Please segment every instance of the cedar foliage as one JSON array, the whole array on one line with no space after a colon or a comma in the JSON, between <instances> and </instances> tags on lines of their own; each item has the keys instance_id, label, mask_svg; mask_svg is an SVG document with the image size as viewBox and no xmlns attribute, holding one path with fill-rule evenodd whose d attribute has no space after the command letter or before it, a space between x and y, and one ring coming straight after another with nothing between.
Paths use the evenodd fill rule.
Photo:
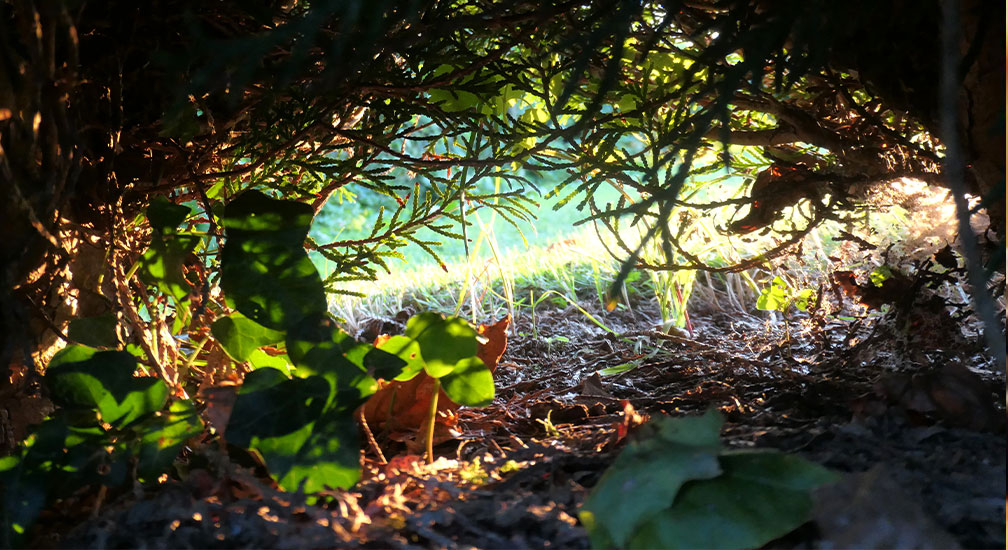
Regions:
<instances>
[{"instance_id":1,"label":"cedar foliage","mask_svg":"<svg viewBox=\"0 0 1008 550\"><path fill-rule=\"evenodd\" d=\"M428 226L447 238L461 238L467 209L491 208L516 225L529 218L530 192L553 191L580 201L587 218L614 230L619 223L639 223L664 246L665 262L647 265L630 243L617 250L629 267L743 269L786 251L818 223L852 215L880 185L905 176L944 186L939 104L941 12L938 2L668 1L601 0L596 2L352 0L181 3L165 1L105 4L50 0L11 0L0 5L3 78L0 83L0 177L9 198L2 206L2 363L13 367L12 381L37 372L66 339L70 319L113 314L119 343L140 345L154 363L188 345L171 337L180 318L198 336L227 307L217 289L222 206L243 189L254 188L306 203L317 213L331 196L350 191L394 196L399 207L380 215L369 238L306 244L338 267L324 285L334 292L347 280L373 277L409 241L437 255L436 243L417 240L416 229ZM962 1L959 126L969 189L986 199L995 241L1003 242L1003 34L995 2ZM693 202L680 194L685 184L724 169L755 182L723 229L730 232L776 231L781 244L752 254L737 265L708 266L680 245L672 210L684 206L700 214L726 205ZM205 235L193 253L177 260L188 287L173 307L165 292L130 269L160 236L144 215L157 196L196 208L187 224ZM617 185L637 200L597 205L591 194L602 185ZM562 172L565 184L554 190L537 190L535 174L544 171ZM735 160L724 143L753 146L757 152ZM497 177L505 184L491 192L480 183ZM799 214L785 220L784 211L800 202Z\"/></svg>"}]
</instances>

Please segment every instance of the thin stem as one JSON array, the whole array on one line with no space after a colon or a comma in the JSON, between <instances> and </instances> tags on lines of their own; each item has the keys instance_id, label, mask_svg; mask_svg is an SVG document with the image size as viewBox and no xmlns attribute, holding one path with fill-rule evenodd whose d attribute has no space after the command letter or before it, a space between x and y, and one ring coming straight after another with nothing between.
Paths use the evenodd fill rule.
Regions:
<instances>
[{"instance_id":1,"label":"thin stem","mask_svg":"<svg viewBox=\"0 0 1008 550\"><path fill-rule=\"evenodd\" d=\"M428 464L432 464L434 460L433 453L433 441L436 416L439 395L441 388L440 379L434 378L434 387L428 417L428 424L426 438L426 448Z\"/></svg>"}]
</instances>

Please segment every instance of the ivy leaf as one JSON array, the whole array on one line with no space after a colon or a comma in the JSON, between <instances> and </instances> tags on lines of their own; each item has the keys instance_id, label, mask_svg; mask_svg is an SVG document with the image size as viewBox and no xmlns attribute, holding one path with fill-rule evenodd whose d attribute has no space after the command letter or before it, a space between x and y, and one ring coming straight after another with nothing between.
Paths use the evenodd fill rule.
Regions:
<instances>
[{"instance_id":1,"label":"ivy leaf","mask_svg":"<svg viewBox=\"0 0 1008 550\"><path fill-rule=\"evenodd\" d=\"M318 419L302 445L298 446L298 451L288 460L279 461L274 458L274 465L271 470L277 478L278 484L287 491L299 490L308 493L314 493L330 488L350 488L360 479L360 438L356 421L342 413L330 412Z\"/></svg>"},{"instance_id":2,"label":"ivy leaf","mask_svg":"<svg viewBox=\"0 0 1008 550\"><path fill-rule=\"evenodd\" d=\"M341 410L352 410L377 390L377 382L371 372L375 371L381 376L391 378L400 372L404 361L391 354L357 342L333 323L325 314L305 318L287 334L287 349L296 366L296 374L303 377L320 376L329 381L333 389L333 399Z\"/></svg>"},{"instance_id":3,"label":"ivy leaf","mask_svg":"<svg viewBox=\"0 0 1008 550\"><path fill-rule=\"evenodd\" d=\"M400 374L393 379L403 381L410 380L420 372L424 370L424 360L420 353L420 348L418 343L414 339L401 335L396 335L379 344L377 348L392 354L402 360L405 364Z\"/></svg>"},{"instance_id":4,"label":"ivy leaf","mask_svg":"<svg viewBox=\"0 0 1008 550\"><path fill-rule=\"evenodd\" d=\"M310 492L321 490L325 485L344 488L354 484L359 477L359 445L356 425L352 417L334 408L327 408L333 390L327 380L320 376L289 379L276 369L264 368L248 374L236 400L226 433L230 443L258 451L271 473L285 490L294 491L300 489Z\"/></svg>"},{"instance_id":5,"label":"ivy leaf","mask_svg":"<svg viewBox=\"0 0 1008 550\"><path fill-rule=\"evenodd\" d=\"M160 410L166 402L169 392L167 385L160 379L150 377L138 378L133 376L136 366L135 358L127 352L117 351L100 351L82 346L69 346L55 355L47 368L45 379L54 403L66 408L96 409L104 422L120 427L125 426L142 417Z\"/></svg>"},{"instance_id":6,"label":"ivy leaf","mask_svg":"<svg viewBox=\"0 0 1008 550\"><path fill-rule=\"evenodd\" d=\"M200 240L200 237L185 233L162 235L155 234L150 246L141 258L139 272L140 278L146 283L156 285L163 293L171 296L180 301L184 300L189 294L192 287L185 278L182 272L182 267Z\"/></svg>"},{"instance_id":7,"label":"ivy leaf","mask_svg":"<svg viewBox=\"0 0 1008 550\"><path fill-rule=\"evenodd\" d=\"M433 378L440 378L452 372L462 360L476 356L478 349L478 333L465 321L455 317L447 319L437 313L427 312L412 317L407 323L405 335L417 341L422 351L425 371Z\"/></svg>"},{"instance_id":8,"label":"ivy leaf","mask_svg":"<svg viewBox=\"0 0 1008 550\"><path fill-rule=\"evenodd\" d=\"M226 230L227 240L221 251L221 286L238 311L259 324L275 330L287 330L306 316L326 314L326 299L322 280L302 245L311 226L312 212L310 206L298 202L273 199L260 192L252 190L242 193L226 207L222 219Z\"/></svg>"},{"instance_id":9,"label":"ivy leaf","mask_svg":"<svg viewBox=\"0 0 1008 550\"><path fill-rule=\"evenodd\" d=\"M247 359L253 369L270 368L278 369L289 374L294 370L288 354L271 355L260 349L252 351Z\"/></svg>"},{"instance_id":10,"label":"ivy leaf","mask_svg":"<svg viewBox=\"0 0 1008 550\"><path fill-rule=\"evenodd\" d=\"M187 206L175 204L165 197L160 195L152 199L150 204L147 209L146 216L153 230L163 233L174 232L185 220L188 216L192 214L193 209Z\"/></svg>"},{"instance_id":11,"label":"ivy leaf","mask_svg":"<svg viewBox=\"0 0 1008 550\"><path fill-rule=\"evenodd\" d=\"M786 281L780 276L776 276L773 280L768 288L762 290L756 305L758 309L768 311L779 311L783 312L786 308L790 299L789 287Z\"/></svg>"},{"instance_id":12,"label":"ivy leaf","mask_svg":"<svg viewBox=\"0 0 1008 550\"><path fill-rule=\"evenodd\" d=\"M300 244L292 246L281 239L275 240L229 237L221 252L221 287L233 302L236 309L252 320L268 328L276 330L287 330L290 325L309 315L325 313L326 303L324 287L315 267Z\"/></svg>"},{"instance_id":13,"label":"ivy leaf","mask_svg":"<svg viewBox=\"0 0 1008 550\"><path fill-rule=\"evenodd\" d=\"M295 247L302 247L310 229L314 214L311 206L297 201L274 199L257 190L246 190L238 195L225 207L222 217L222 222L229 235L241 239L251 238L282 242Z\"/></svg>"},{"instance_id":14,"label":"ivy leaf","mask_svg":"<svg viewBox=\"0 0 1008 550\"><path fill-rule=\"evenodd\" d=\"M217 319L211 326L211 332L230 357L239 362L248 361L253 351L265 345L275 344L284 341L284 333L264 327L239 313L235 313Z\"/></svg>"},{"instance_id":15,"label":"ivy leaf","mask_svg":"<svg viewBox=\"0 0 1008 550\"><path fill-rule=\"evenodd\" d=\"M436 104L447 113L451 113L470 110L479 105L481 101L479 97L473 93L461 90L431 89L429 92L429 99L432 104Z\"/></svg>"},{"instance_id":16,"label":"ivy leaf","mask_svg":"<svg viewBox=\"0 0 1008 550\"><path fill-rule=\"evenodd\" d=\"M171 467L183 445L187 440L203 432L203 423L192 402L188 400L180 400L172 403L168 411L163 413L159 412L149 419L137 425L137 431L140 435L137 457L137 472L143 481L151 481Z\"/></svg>"},{"instance_id":17,"label":"ivy leaf","mask_svg":"<svg viewBox=\"0 0 1008 550\"><path fill-rule=\"evenodd\" d=\"M803 289L796 294L794 298L794 304L799 310L806 311L808 310L810 303L815 293L813 289Z\"/></svg>"},{"instance_id":18,"label":"ivy leaf","mask_svg":"<svg viewBox=\"0 0 1008 550\"><path fill-rule=\"evenodd\" d=\"M98 316L77 318L70 321L67 330L67 334L70 339L85 346L115 348L119 343L115 332L117 321L116 317L112 312Z\"/></svg>"},{"instance_id":19,"label":"ivy leaf","mask_svg":"<svg viewBox=\"0 0 1008 550\"><path fill-rule=\"evenodd\" d=\"M876 268L870 273L869 278L872 284L877 287L882 287L886 280L891 279L894 275L892 269L885 265L883 265Z\"/></svg>"},{"instance_id":20,"label":"ivy leaf","mask_svg":"<svg viewBox=\"0 0 1008 550\"><path fill-rule=\"evenodd\" d=\"M593 546L597 548L625 546L639 526L672 505L677 493L685 482L695 479L709 479L722 473L716 457L720 447L719 435L722 418L716 411L710 411L701 417L671 418L665 417L654 420L644 426L653 437L630 442L604 474L585 502L579 514L589 530Z\"/></svg>"},{"instance_id":21,"label":"ivy leaf","mask_svg":"<svg viewBox=\"0 0 1008 550\"><path fill-rule=\"evenodd\" d=\"M724 473L718 478L687 483L678 494L674 505L652 518L636 532L629 544L630 548L756 548L786 534L809 520L812 507L811 489L836 480L836 475L818 465L796 456L775 452L722 454L720 461Z\"/></svg>"},{"instance_id":22,"label":"ivy leaf","mask_svg":"<svg viewBox=\"0 0 1008 550\"><path fill-rule=\"evenodd\" d=\"M461 359L450 373L441 378L442 389L454 401L462 405L477 407L484 406L492 402L495 394L493 375L480 358L476 357Z\"/></svg>"}]
</instances>

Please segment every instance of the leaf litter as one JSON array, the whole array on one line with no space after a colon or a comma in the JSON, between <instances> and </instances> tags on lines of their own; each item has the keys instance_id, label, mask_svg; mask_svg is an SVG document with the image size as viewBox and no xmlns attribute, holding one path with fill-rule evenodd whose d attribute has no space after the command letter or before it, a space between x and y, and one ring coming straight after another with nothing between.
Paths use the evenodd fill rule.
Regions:
<instances>
[{"instance_id":1,"label":"leaf litter","mask_svg":"<svg viewBox=\"0 0 1008 550\"><path fill-rule=\"evenodd\" d=\"M773 548L926 546L1003 547L1005 502L1004 379L985 363L976 338L947 338L948 346L905 358L906 346L886 332L883 313L847 320L802 315L789 330L765 317L710 311L693 313L694 338L656 331L657 312L639 303L633 309L589 310L622 337L614 336L568 308L537 310L538 338L520 335L528 319L517 318L505 351L494 367L496 399L485 408L456 408L452 436L441 439L432 465L394 433L372 433L381 455L366 444L362 456L364 479L350 490L308 495L278 491L254 457L195 443L176 477L102 502L91 493L49 513L47 533L35 537L40 546L188 548L256 547L505 548L587 548L591 542L577 514L633 433L657 416L696 416L715 408L726 418L720 440L727 449L775 449L803 457L841 474L841 480L814 492L813 522L766 545ZM64 525L67 536L57 537L53 525Z\"/></svg>"}]
</instances>

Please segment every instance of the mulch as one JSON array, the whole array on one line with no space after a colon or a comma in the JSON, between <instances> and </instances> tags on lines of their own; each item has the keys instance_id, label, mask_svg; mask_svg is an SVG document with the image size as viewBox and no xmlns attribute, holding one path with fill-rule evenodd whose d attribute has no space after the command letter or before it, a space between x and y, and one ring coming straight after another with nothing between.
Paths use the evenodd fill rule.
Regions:
<instances>
[{"instance_id":1,"label":"mulch","mask_svg":"<svg viewBox=\"0 0 1008 550\"><path fill-rule=\"evenodd\" d=\"M349 491L335 491L312 498L278 491L255 465L244 467L212 444L193 452L188 471L157 485L109 498L86 515L53 512L35 538L37 546L69 547L222 548L250 547L279 548L588 548L588 538L578 519L578 508L640 420L652 415L694 415L715 407L726 417L723 442L732 448L774 448L800 455L846 474L840 483L817 492L813 522L767 546L777 548L850 547L1005 547L1005 488L1004 377L985 360L975 334L934 344L935 334L919 335L930 340L926 347L894 337L881 314L845 321L820 316L773 319L713 309L693 314L693 334L656 331L657 312L642 304L634 308L591 312L621 337L603 330L573 308L536 311L535 335L525 319L519 318L496 372L497 398L488 408L460 410L459 438L436 447L437 461L430 465L397 442L379 439L386 464L368 449L363 453L364 479ZM598 371L614 366L629 370L601 377Z\"/></svg>"}]
</instances>

